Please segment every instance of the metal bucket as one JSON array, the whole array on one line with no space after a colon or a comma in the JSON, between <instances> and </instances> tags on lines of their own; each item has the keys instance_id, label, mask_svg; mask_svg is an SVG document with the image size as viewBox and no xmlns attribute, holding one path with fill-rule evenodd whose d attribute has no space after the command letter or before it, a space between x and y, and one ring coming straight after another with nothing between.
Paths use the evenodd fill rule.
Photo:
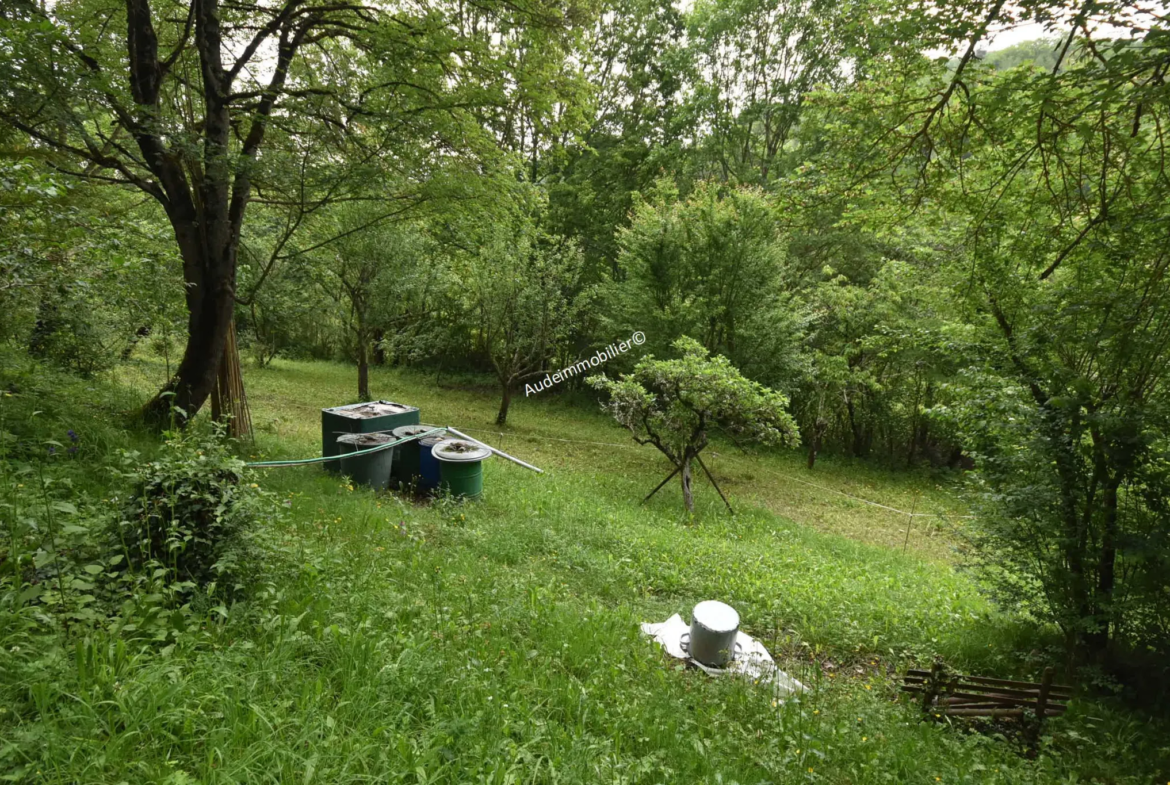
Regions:
<instances>
[{"instance_id":1,"label":"metal bucket","mask_svg":"<svg viewBox=\"0 0 1170 785\"><path fill-rule=\"evenodd\" d=\"M728 605L718 601L711 600L701 602L694 607L692 624L689 632L683 634L681 642L684 649L692 659L710 667L721 668L727 665L735 656L740 648L737 640L739 625L739 614Z\"/></svg>"}]
</instances>

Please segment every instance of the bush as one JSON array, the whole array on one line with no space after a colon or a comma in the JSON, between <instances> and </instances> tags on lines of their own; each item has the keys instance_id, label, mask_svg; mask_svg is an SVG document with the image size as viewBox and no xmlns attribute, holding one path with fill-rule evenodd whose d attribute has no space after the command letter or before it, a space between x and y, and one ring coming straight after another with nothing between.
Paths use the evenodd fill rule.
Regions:
<instances>
[{"instance_id":1,"label":"bush","mask_svg":"<svg viewBox=\"0 0 1170 785\"><path fill-rule=\"evenodd\" d=\"M114 528L129 565L137 567L154 565L156 571L163 568L168 579L204 587L232 571L245 535L259 519L274 508L266 495L251 478L242 461L231 453L222 433L202 434L191 432L170 433L157 459L142 463L138 452L124 451L125 475L133 481L134 490Z\"/></svg>"}]
</instances>

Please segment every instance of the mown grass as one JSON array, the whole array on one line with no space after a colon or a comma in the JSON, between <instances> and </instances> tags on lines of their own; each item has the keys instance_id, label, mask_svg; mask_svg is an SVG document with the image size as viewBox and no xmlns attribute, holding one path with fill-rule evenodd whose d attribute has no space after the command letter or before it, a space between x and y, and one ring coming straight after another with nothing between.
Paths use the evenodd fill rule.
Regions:
<instances>
[{"instance_id":1,"label":"mown grass","mask_svg":"<svg viewBox=\"0 0 1170 785\"><path fill-rule=\"evenodd\" d=\"M715 443L705 452L705 461L724 490L748 505L760 505L799 523L864 542L915 551L930 558L949 559L965 510L953 490L954 477L920 471L896 472L833 456L822 457L810 473L800 452L740 448L715 433ZM370 377L373 396L418 405L427 421L453 426L553 472L563 469L605 475L607 484L622 481L622 489L640 501L672 468L653 448L634 445L627 432L597 409L571 397L547 395L517 400L503 429L494 422L498 404L495 388L479 379L445 379L412 371L374 368ZM258 435L257 444L267 455L319 449L319 409L356 400L356 371L345 364L276 361L265 369L248 368L249 399ZM166 376L162 361L141 360L123 371L122 377L148 396ZM725 508L714 489L698 474L700 514L714 514ZM673 479L651 502L651 506L681 511L681 491ZM917 514L906 538L908 516L866 502Z\"/></svg>"},{"instance_id":2,"label":"mown grass","mask_svg":"<svg viewBox=\"0 0 1170 785\"><path fill-rule=\"evenodd\" d=\"M351 486L314 468L268 470L257 479L285 505L280 524L259 534L266 554L250 571L251 594L165 651L135 648L98 630L49 639L31 608L0 608L0 677L9 706L0 716L0 773L28 782L789 783L1147 783L1165 781L1166 730L1104 702L1082 700L1065 719L1053 721L1037 759L1023 758L1010 740L927 721L899 696L893 677L902 666L941 654L957 665L1024 674L1040 665L1027 656L1043 637L988 604L937 549L875 545L869 507L830 507L822 521L797 522L814 502L764 487L753 465L794 472L800 456L740 456L716 448L715 472L728 478L738 515L728 517L714 491L704 485L694 521L683 519L678 491L669 488L644 507L637 503L667 471L650 452L574 442L622 442L621 432L595 413L554 399L518 405L499 445L548 471L540 476L494 458L488 465L483 503L418 505ZM638 623L682 612L706 597L724 598L739 609L745 625L812 688L802 699L778 704L759 686L678 669L638 634ZM351 401L352 369L325 363L282 363L248 374L259 455L309 456L319 448L319 407ZM474 389L441 389L417 374L375 373L375 395L420 405L427 421L492 431L493 395ZM944 510L957 506L925 480L829 462L816 480L901 507L918 493ZM132 369L138 384L148 385L151 364ZM116 394L104 385L93 398ZM773 509L792 503L791 516Z\"/></svg>"}]
</instances>

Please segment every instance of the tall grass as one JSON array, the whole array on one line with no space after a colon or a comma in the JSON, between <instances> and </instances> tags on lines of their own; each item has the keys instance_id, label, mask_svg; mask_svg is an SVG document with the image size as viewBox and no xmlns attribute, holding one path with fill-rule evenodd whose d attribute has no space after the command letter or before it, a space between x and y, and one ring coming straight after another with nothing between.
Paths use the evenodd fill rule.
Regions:
<instances>
[{"instance_id":1,"label":"tall grass","mask_svg":"<svg viewBox=\"0 0 1170 785\"><path fill-rule=\"evenodd\" d=\"M1165 781L1166 729L1103 702L1080 701L1066 719L1053 721L1037 758L1023 757L1013 740L923 719L898 693L895 676L903 666L939 655L962 667L1028 674L1043 637L1021 620L990 606L938 550L888 547L775 513L783 494L733 489L734 519L706 486L696 519L686 521L670 491L640 507L639 500L666 471L650 452L554 441L622 442L621 433L599 416L552 400L517 406L502 446L548 470L539 476L494 458L488 463L483 503L418 505L350 486L313 468L270 470L257 480L286 504L281 520L259 533L266 556L253 567L247 598L204 618L170 648L136 646L98 626L66 636L46 633L36 609L0 592L0 772L15 782L544 783L1146 783ZM665 658L637 629L713 596L736 605L745 623L810 690L798 699L775 703L771 691L741 680L709 678ZM271 370L249 373L258 455L314 455L319 437L317 407L350 401L351 370L324 364L279 363ZM407 374L374 375L377 395L421 405L425 420L485 430L495 407L490 395L476 390L435 390L430 379ZM911 480L841 464L823 472L817 480L900 504L919 493L948 510L958 507L921 474ZM719 456L716 472L747 476L758 465L796 470L785 456ZM849 507L836 515L859 529L880 527Z\"/></svg>"}]
</instances>

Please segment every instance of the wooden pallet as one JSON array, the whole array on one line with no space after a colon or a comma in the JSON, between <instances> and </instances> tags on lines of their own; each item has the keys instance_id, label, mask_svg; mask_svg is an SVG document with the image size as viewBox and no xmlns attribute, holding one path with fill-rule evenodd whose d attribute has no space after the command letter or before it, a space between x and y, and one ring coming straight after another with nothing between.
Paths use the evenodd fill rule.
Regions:
<instances>
[{"instance_id":1,"label":"wooden pallet","mask_svg":"<svg viewBox=\"0 0 1170 785\"><path fill-rule=\"evenodd\" d=\"M1033 735L1038 736L1040 723L1046 718L1063 714L1073 694L1073 687L1053 683L1053 668L1046 668L1041 682L1037 683L958 674L947 670L941 663L936 663L930 671L909 669L903 679L902 691L920 695L922 710L938 716L1005 718L1022 718L1034 716L1039 720Z\"/></svg>"}]
</instances>

